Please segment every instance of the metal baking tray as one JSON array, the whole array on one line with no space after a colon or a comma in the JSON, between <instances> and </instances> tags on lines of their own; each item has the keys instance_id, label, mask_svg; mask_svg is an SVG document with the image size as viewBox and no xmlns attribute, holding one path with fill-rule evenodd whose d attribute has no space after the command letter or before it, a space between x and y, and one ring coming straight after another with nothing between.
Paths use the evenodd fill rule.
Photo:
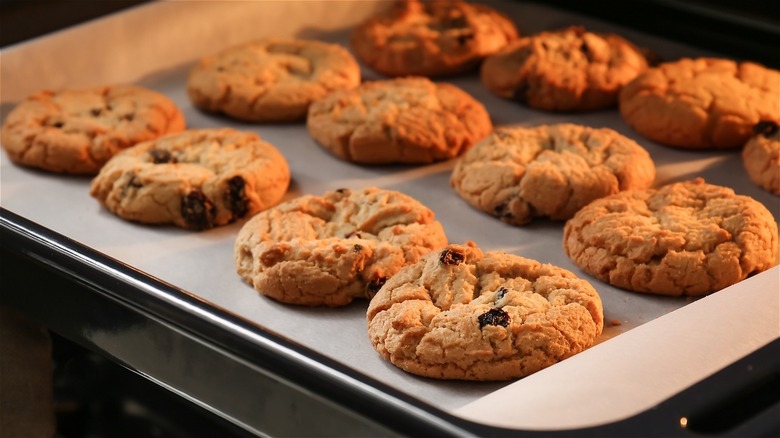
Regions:
<instances>
[{"instance_id":1,"label":"metal baking tray","mask_svg":"<svg viewBox=\"0 0 780 438\"><path fill-rule=\"evenodd\" d=\"M437 432L446 434L565 433L617 434L640 426L668 434L696 434L686 420L708 410L706 402L682 409L673 400L693 385L748 356L751 368L777 374L777 363L761 359L777 351L780 322L779 267L699 300L650 296L619 290L589 277L572 264L562 250L562 222L540 220L526 227L511 227L468 206L448 184L454 161L422 166L359 166L336 159L310 139L304 124L248 124L196 110L186 97L185 77L197 59L228 46L264 36L287 35L347 44L350 30L386 2L154 2L80 26L7 48L2 53L1 112L4 117L16 102L38 89L87 86L111 83L135 83L160 91L174 100L184 112L189 128L232 127L256 132L286 155L293 178L286 199L342 187L376 186L406 192L433 209L452 243L473 240L484 250L500 249L563 267L590 280L604 300L606 328L596 347L514 383L443 382L409 375L381 359L366 339L365 300L337 310L283 305L259 295L236 275L231 251L240 223L198 233L126 222L105 211L88 193L89 178L50 174L13 165L4 153L0 158L0 197L3 255L15 260L4 268L11 279L1 302L25 310L52 328L104 354L255 434L335 433L378 434ZM490 95L474 73L446 79L487 105L495 126L569 122L613 129L641 143L651 154L657 166L656 185L699 177L711 183L728 186L765 204L778 220L780 199L754 186L743 170L739 151L684 151L657 145L633 132L614 110L577 114L557 114L538 111ZM538 2L491 2L514 20L523 35L575 24L597 31L618 33L666 58L722 55ZM363 68L363 80L382 79L378 74ZM726 434L741 430L734 424L717 432ZM17 275L32 268L32 279ZM658 412L668 417L656 425Z\"/></svg>"}]
</instances>

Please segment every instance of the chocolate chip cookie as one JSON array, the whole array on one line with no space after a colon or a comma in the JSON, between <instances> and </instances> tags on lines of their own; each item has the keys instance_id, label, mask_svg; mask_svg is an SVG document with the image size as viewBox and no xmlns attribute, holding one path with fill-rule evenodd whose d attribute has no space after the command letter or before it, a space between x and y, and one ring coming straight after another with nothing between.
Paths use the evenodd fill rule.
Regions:
<instances>
[{"instance_id":1,"label":"chocolate chip cookie","mask_svg":"<svg viewBox=\"0 0 780 438\"><path fill-rule=\"evenodd\" d=\"M533 108L550 111L586 111L613 107L617 106L618 93L625 85L647 69L648 63L641 50L619 35L589 32L578 25L561 30L545 32L521 38L485 60L481 70L481 82L492 92L498 96L520 102Z\"/></svg>"},{"instance_id":2,"label":"chocolate chip cookie","mask_svg":"<svg viewBox=\"0 0 780 438\"><path fill-rule=\"evenodd\" d=\"M235 241L235 260L238 274L259 292L281 302L310 306L343 306L358 298L370 298L377 292L385 281L405 266L416 262L425 254L446 244L447 240L441 224L434 219L434 213L416 200L400 192L375 188L366 188L361 190L340 189L326 193L322 196L304 195L258 214L243 226Z\"/></svg>"},{"instance_id":3,"label":"chocolate chip cookie","mask_svg":"<svg viewBox=\"0 0 780 438\"><path fill-rule=\"evenodd\" d=\"M752 62L736 62L728 59L710 58L684 58L674 62L664 63L643 73L622 89L619 98L620 112L624 120L642 135L652 140L666 145L687 149L718 148L741 148L752 135L752 128L760 121L780 122L780 72Z\"/></svg>"},{"instance_id":4,"label":"chocolate chip cookie","mask_svg":"<svg viewBox=\"0 0 780 438\"><path fill-rule=\"evenodd\" d=\"M215 55L204 57L191 71L187 80L188 96L195 106L207 111L220 112L240 120L260 122L283 122L304 120L310 104L333 90L351 88L360 84L360 69L352 55L344 48L336 44L313 40L289 38L270 38L251 42L229 48Z\"/></svg>"},{"instance_id":5,"label":"chocolate chip cookie","mask_svg":"<svg viewBox=\"0 0 780 438\"><path fill-rule=\"evenodd\" d=\"M564 227L564 249L573 262L589 274L616 287L638 292L677 296L702 296L722 289L774 265L778 248L778 225L765 206L750 197L737 195L729 188L708 184L699 179L665 185L659 189L631 190L594 201L578 212Z\"/></svg>"},{"instance_id":6,"label":"chocolate chip cookie","mask_svg":"<svg viewBox=\"0 0 780 438\"><path fill-rule=\"evenodd\" d=\"M496 52L518 36L518 31L510 19L489 6L457 0L439 0L429 1L407 0L398 2L386 12L369 19L354 30L351 40L351 45L358 59L376 71L389 76L404 76L415 75L432 77L459 73L475 67L484 57Z\"/></svg>"},{"instance_id":7,"label":"chocolate chip cookie","mask_svg":"<svg viewBox=\"0 0 780 438\"><path fill-rule=\"evenodd\" d=\"M603 330L603 311L600 296L588 282L561 268L504 252L494 251L484 253L471 242L461 245L449 245L425 256L418 262L403 269L387 281L370 303L367 313L369 339L381 356L406 372L438 379L487 380L505 380L523 377L554 364L591 346Z\"/></svg>"},{"instance_id":8,"label":"chocolate chip cookie","mask_svg":"<svg viewBox=\"0 0 780 438\"><path fill-rule=\"evenodd\" d=\"M164 134L182 131L185 127L185 121L181 112L169 98L155 91L138 86L128 85L111 85L89 88L39 91L17 104L6 117L2 130L2 145L11 160L15 163L57 173L94 175L116 153L140 142L154 139Z\"/></svg>"},{"instance_id":9,"label":"chocolate chip cookie","mask_svg":"<svg viewBox=\"0 0 780 438\"><path fill-rule=\"evenodd\" d=\"M426 78L418 77L408 77L390 80L367 82L353 89L336 91L316 102L310 108L307 123L308 131L316 141L338 157L347 161L366 164L407 163L427 163L454 158L488 134L492 128L490 117L484 106L467 93L454 85L446 83L435 83Z\"/></svg>"},{"instance_id":10,"label":"chocolate chip cookie","mask_svg":"<svg viewBox=\"0 0 780 438\"><path fill-rule=\"evenodd\" d=\"M473 206L513 225L523 225L538 217L548 217L555 220L566 220L593 200L625 190L648 188L655 178L655 166L648 152L634 141L608 128L593 128L572 124L558 124L533 127L500 127L458 159L450 180L457 193Z\"/></svg>"},{"instance_id":11,"label":"chocolate chip cookie","mask_svg":"<svg viewBox=\"0 0 780 438\"><path fill-rule=\"evenodd\" d=\"M227 224L238 219L251 216L278 203L286 193L290 180L290 173L286 160L274 146L260 139L257 134L226 128L186 131L139 144L116 155L105 165L91 183L90 194L116 215L128 220L149 224L172 224L189 230L201 230Z\"/></svg>"},{"instance_id":12,"label":"chocolate chip cookie","mask_svg":"<svg viewBox=\"0 0 780 438\"><path fill-rule=\"evenodd\" d=\"M742 154L744 166L751 180L760 187L776 195L780 195L780 128L776 122L759 122L754 128L754 136L745 144Z\"/></svg>"}]
</instances>

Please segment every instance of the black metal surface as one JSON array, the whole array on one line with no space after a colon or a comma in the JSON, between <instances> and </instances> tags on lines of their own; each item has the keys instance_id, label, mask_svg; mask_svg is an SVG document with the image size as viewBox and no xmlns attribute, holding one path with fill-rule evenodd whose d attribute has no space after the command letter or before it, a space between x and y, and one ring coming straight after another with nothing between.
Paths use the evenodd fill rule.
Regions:
<instances>
[{"instance_id":1,"label":"black metal surface","mask_svg":"<svg viewBox=\"0 0 780 438\"><path fill-rule=\"evenodd\" d=\"M775 414L780 408L777 391L764 391L766 385L776 385L780 371L779 340L654 408L632 418L612 424L586 429L550 432L520 431L490 427L466 421L424 404L329 359L253 325L181 291L3 209L0 209L0 251L3 285L0 305L16 308L56 332L180 394L251 433L277 435L305 434L367 436L531 436L773 436L780 428ZM295 422L296 411L305 411L307 419L318 412L333 421L329 424ZM269 416L261 410L269 403L281 405ZM681 426L681 418L688 418L688 427ZM204 370L193 366L194 362L205 364Z\"/></svg>"}]
</instances>

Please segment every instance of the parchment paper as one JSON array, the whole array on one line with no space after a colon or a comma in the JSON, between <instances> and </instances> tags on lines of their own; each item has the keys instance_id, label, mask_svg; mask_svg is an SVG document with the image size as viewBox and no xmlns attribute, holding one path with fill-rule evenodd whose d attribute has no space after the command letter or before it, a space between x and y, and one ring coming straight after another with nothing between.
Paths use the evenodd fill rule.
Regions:
<instances>
[{"instance_id":1,"label":"parchment paper","mask_svg":"<svg viewBox=\"0 0 780 438\"><path fill-rule=\"evenodd\" d=\"M608 423L645 410L779 336L778 268L691 304L691 300L649 296L618 290L587 276L570 262L562 250L562 222L538 221L524 228L512 227L469 207L448 184L454 161L424 166L360 166L342 162L311 140L303 124L275 125L248 124L197 111L186 99L185 77L195 61L227 46L259 37L283 34L347 44L350 29L374 11L388 5L382 2L269 1L265 2L170 2L154 3L5 49L0 56L2 116L18 101L40 88L75 87L127 82L143 85L168 95L183 109L189 128L233 127L257 132L286 155L294 178L286 200L305 193L320 194L333 188L374 186L407 192L435 211L451 242L475 241L483 250L500 249L566 268L592 281L603 299L607 324L598 346L515 383L481 383L437 381L409 375L381 359L366 339L365 300L341 309L305 308L280 304L259 295L236 275L232 255L234 238L242 223L198 233L167 227L152 227L123 221L104 210L88 193L90 178L56 175L13 165L4 153L0 158L1 206L185 290L202 299L341 362L443 410L482 423L522 429L565 429ZM745 174L738 151L688 152L660 146L640 137L623 122L616 110L564 115L540 112L492 96L473 74L447 79L487 105L495 125L572 122L597 127L610 127L640 142L651 154L657 166L656 185L702 176L711 183L729 186L764 203L778 219L779 199L753 185ZM592 30L617 32L669 59L714 54L532 3L495 1L492 5L513 17L523 35L578 23ZM364 80L382 78L364 67Z\"/></svg>"}]
</instances>

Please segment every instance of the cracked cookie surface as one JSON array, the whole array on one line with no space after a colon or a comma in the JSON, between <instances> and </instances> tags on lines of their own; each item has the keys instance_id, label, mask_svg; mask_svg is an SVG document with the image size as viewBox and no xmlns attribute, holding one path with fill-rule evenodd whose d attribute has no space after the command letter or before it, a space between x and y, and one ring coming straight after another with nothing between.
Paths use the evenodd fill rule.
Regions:
<instances>
[{"instance_id":1,"label":"cracked cookie surface","mask_svg":"<svg viewBox=\"0 0 780 438\"><path fill-rule=\"evenodd\" d=\"M90 194L110 211L124 219L150 224L172 224L185 229L200 230L227 224L238 219L251 216L278 203L285 194L290 182L290 172L286 160L274 146L260 139L257 134L226 128L217 129L191 130L169 135L137 145L122 152L111 159L91 182Z\"/></svg>"},{"instance_id":2,"label":"cracked cookie surface","mask_svg":"<svg viewBox=\"0 0 780 438\"><path fill-rule=\"evenodd\" d=\"M632 190L597 200L580 210L564 227L564 249L573 262L587 273L614 286L633 291L678 296L701 296L717 291L773 266L778 248L778 225L765 206L750 197L737 195L729 188L708 184L699 178L691 181L669 184L658 189Z\"/></svg>"},{"instance_id":3,"label":"cracked cookie surface","mask_svg":"<svg viewBox=\"0 0 780 438\"><path fill-rule=\"evenodd\" d=\"M153 90L131 85L112 85L79 89L41 90L18 103L4 120L2 131L2 145L11 160L19 164L58 173L93 175L116 153L140 142L153 139L165 134L182 131L185 127L185 121L181 112L169 98Z\"/></svg>"},{"instance_id":4,"label":"cracked cookie surface","mask_svg":"<svg viewBox=\"0 0 780 438\"><path fill-rule=\"evenodd\" d=\"M754 134L745 145L742 151L743 164L751 180L760 187L776 195L780 195L780 126L774 122L759 122L754 128Z\"/></svg>"},{"instance_id":5,"label":"cracked cookie surface","mask_svg":"<svg viewBox=\"0 0 780 438\"><path fill-rule=\"evenodd\" d=\"M625 190L648 188L655 178L655 166L649 154L637 143L608 128L597 129L573 124L558 124L533 127L501 127L468 151L458 160L449 181L460 196L473 206L514 225L525 225L537 217L548 217L555 220L566 220L593 200Z\"/></svg>"},{"instance_id":6,"label":"cracked cookie surface","mask_svg":"<svg viewBox=\"0 0 780 438\"><path fill-rule=\"evenodd\" d=\"M561 268L501 251L483 252L470 241L463 245L449 245L425 256L417 263L403 269L387 281L370 303L367 313L369 339L381 356L403 370L418 375L439 379L482 380L505 380L523 377L547 367L590 347L603 330L603 311L601 299L596 291L588 282Z\"/></svg>"},{"instance_id":7,"label":"cracked cookie surface","mask_svg":"<svg viewBox=\"0 0 780 438\"><path fill-rule=\"evenodd\" d=\"M354 89L337 91L316 102L311 106L307 121L308 131L317 142L340 158L351 162L369 164L396 163L427 163L450 159L459 155L489 133L492 128L490 117L484 106L463 90L449 83L435 83L421 76L381 81L367 82Z\"/></svg>"},{"instance_id":8,"label":"cracked cookie surface","mask_svg":"<svg viewBox=\"0 0 780 438\"><path fill-rule=\"evenodd\" d=\"M371 298L386 280L404 266L416 262L423 255L446 244L447 240L441 224L434 219L434 213L415 199L400 192L375 188L367 188L360 190L340 189L326 193L322 196L304 195L256 215L243 226L235 241L234 257L238 274L260 293L285 303L310 306L343 306L358 298Z\"/></svg>"},{"instance_id":9,"label":"cracked cookie surface","mask_svg":"<svg viewBox=\"0 0 780 438\"><path fill-rule=\"evenodd\" d=\"M429 77L455 74L475 67L484 57L496 52L519 35L511 20L489 6L456 0L440 0L428 1L408 0L396 2L388 11L367 20L353 31L351 45L358 58L375 71L391 76L403 76L416 75Z\"/></svg>"},{"instance_id":10,"label":"cracked cookie surface","mask_svg":"<svg viewBox=\"0 0 780 438\"><path fill-rule=\"evenodd\" d=\"M617 106L618 93L628 83L648 68L648 64L640 49L619 35L588 32L581 27L570 27L562 30L545 32L521 38L485 60L480 73L482 83L493 93L501 97L517 101L533 108L550 111L586 111L613 107Z\"/></svg>"},{"instance_id":11,"label":"cracked cookie surface","mask_svg":"<svg viewBox=\"0 0 780 438\"><path fill-rule=\"evenodd\" d=\"M360 71L357 62L345 48L335 44L312 40L288 38L271 38L255 41L232 47L212 56L203 57L189 74L187 81L188 96L195 106L207 111L220 112L239 120L262 122L280 122L305 120L309 104L334 90L356 87L360 82Z\"/></svg>"},{"instance_id":12,"label":"cracked cookie surface","mask_svg":"<svg viewBox=\"0 0 780 438\"><path fill-rule=\"evenodd\" d=\"M751 136L753 127L760 121L780 122L780 72L752 62L738 62L716 58L684 58L674 62L664 63L643 73L621 90L619 101L620 112L624 120L643 136L665 145L687 149L718 148L741 148Z\"/></svg>"}]
</instances>

